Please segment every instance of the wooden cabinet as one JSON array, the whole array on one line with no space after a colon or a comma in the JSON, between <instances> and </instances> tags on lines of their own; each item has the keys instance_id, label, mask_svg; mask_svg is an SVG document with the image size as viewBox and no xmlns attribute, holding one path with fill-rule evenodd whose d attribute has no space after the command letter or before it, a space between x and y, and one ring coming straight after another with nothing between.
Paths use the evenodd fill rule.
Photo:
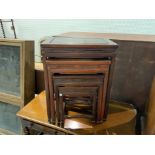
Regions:
<instances>
[{"instance_id":1,"label":"wooden cabinet","mask_svg":"<svg viewBox=\"0 0 155 155\"><path fill-rule=\"evenodd\" d=\"M3 38L5 39L0 39L0 134L21 134L22 131L21 126L20 120L16 117L16 113L19 109L23 107L30 101L34 98L35 94L35 81L34 77L35 73L34 66L34 41L28 40L13 39L9 39Z\"/></svg>"},{"instance_id":2,"label":"wooden cabinet","mask_svg":"<svg viewBox=\"0 0 155 155\"><path fill-rule=\"evenodd\" d=\"M47 103L47 109L49 122L62 122L68 116L64 113L67 106L68 101L72 100L72 105L74 108L74 100L81 100L82 97L83 101L89 100L90 104L91 110L90 117L94 122L98 123L103 121L106 119L108 107L107 103L109 98L110 92L111 79L114 62L115 56L115 51L119 45L107 39L93 38L83 36L82 38L76 37L70 37L58 35L50 38L41 43L41 47L42 57L45 73L44 71ZM86 117L89 115L81 115L81 117Z\"/></svg>"},{"instance_id":3,"label":"wooden cabinet","mask_svg":"<svg viewBox=\"0 0 155 155\"><path fill-rule=\"evenodd\" d=\"M11 39L0 39L0 101L15 105L22 107L26 104L33 98L35 94L34 89L34 41L27 40Z\"/></svg>"}]
</instances>

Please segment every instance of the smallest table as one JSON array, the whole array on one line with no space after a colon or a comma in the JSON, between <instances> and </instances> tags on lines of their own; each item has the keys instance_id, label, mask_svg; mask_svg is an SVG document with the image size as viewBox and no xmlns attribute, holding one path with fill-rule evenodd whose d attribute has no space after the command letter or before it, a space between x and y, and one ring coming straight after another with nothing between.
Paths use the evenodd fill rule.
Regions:
<instances>
[{"instance_id":1,"label":"smallest table","mask_svg":"<svg viewBox=\"0 0 155 155\"><path fill-rule=\"evenodd\" d=\"M132 105L127 104L123 103L113 102L111 101L109 104L109 114L107 119L108 120L103 123L99 124L93 124L90 119L82 118L77 118L65 119L64 125L62 128L60 125L48 123L47 111L46 102L46 98L45 91L44 91L38 95L30 102L17 113L17 115L21 118L24 134L59 134L57 135L65 134L72 135L81 134L79 135L85 134L83 135L90 134L88 135L95 134L102 134L100 135L109 134L135 134L134 129L135 129L136 111L133 107ZM71 115L74 112L70 112Z\"/></svg>"}]
</instances>

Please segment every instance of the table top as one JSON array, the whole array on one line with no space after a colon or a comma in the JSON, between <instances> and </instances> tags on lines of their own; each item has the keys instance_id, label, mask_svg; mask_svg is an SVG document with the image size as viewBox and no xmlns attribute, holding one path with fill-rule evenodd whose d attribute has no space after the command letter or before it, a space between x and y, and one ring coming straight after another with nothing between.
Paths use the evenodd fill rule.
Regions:
<instances>
[{"instance_id":1,"label":"table top","mask_svg":"<svg viewBox=\"0 0 155 155\"><path fill-rule=\"evenodd\" d=\"M106 129L126 123L132 120L136 115L136 110L130 105L122 103L114 102L111 101L109 104L110 108L109 109L109 113L108 117L106 121L100 124L92 124L90 120L85 118L79 118L65 119L64 128L62 128L56 125L48 123L47 113L46 100L45 90L38 95L30 102L17 113L17 117L18 116L29 121L35 122L42 125L56 129L61 130L75 130L73 131L80 129L89 130L93 130L97 131L98 130L102 130Z\"/></svg>"},{"instance_id":2,"label":"table top","mask_svg":"<svg viewBox=\"0 0 155 155\"><path fill-rule=\"evenodd\" d=\"M64 35L60 35L49 37L43 41L42 40L41 46L44 47L73 47L90 48L110 48L108 47L113 48L111 47L116 48L119 46L116 43L106 38L102 38L87 36L84 32L82 36L74 36L68 35L70 36L65 35L64 37Z\"/></svg>"}]
</instances>

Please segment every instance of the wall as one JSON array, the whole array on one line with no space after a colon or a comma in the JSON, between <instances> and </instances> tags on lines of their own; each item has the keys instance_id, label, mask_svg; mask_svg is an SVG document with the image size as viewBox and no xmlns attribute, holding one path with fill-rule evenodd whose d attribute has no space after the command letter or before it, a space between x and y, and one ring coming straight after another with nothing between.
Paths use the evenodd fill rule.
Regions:
<instances>
[{"instance_id":1,"label":"wall","mask_svg":"<svg viewBox=\"0 0 155 155\"><path fill-rule=\"evenodd\" d=\"M134 19L132 20L124 19L94 19L96 20L90 19L81 19L75 20L77 19L70 20L68 19L64 20L40 19L16 19L14 20L17 36L18 38L23 39L28 39L35 40L35 57L36 61L40 61L40 40L46 36L59 34L62 33L71 31L75 31L96 32L100 32L107 33L111 32L118 33L141 34L155 34L155 20L145 19L138 20ZM8 24L4 25L8 37L12 37L13 35L12 31L10 29L10 25ZM1 33L0 31L0 35L1 37Z\"/></svg>"}]
</instances>

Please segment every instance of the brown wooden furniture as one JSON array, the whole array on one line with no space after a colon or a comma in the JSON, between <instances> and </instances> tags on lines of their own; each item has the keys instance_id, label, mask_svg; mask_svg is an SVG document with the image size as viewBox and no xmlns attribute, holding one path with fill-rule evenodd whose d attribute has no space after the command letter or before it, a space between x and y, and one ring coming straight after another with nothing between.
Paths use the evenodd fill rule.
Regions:
<instances>
[{"instance_id":1,"label":"brown wooden furniture","mask_svg":"<svg viewBox=\"0 0 155 155\"><path fill-rule=\"evenodd\" d=\"M44 74L43 71L43 64L41 63L35 63L35 93L38 94L44 90L45 90Z\"/></svg>"},{"instance_id":2,"label":"brown wooden furniture","mask_svg":"<svg viewBox=\"0 0 155 155\"><path fill-rule=\"evenodd\" d=\"M16 105L22 107L27 103L33 98L35 93L34 90L34 41L30 41L15 39L0 39L0 58L1 56L0 63L0 101ZM4 86L6 88L3 90Z\"/></svg>"},{"instance_id":3,"label":"brown wooden furniture","mask_svg":"<svg viewBox=\"0 0 155 155\"><path fill-rule=\"evenodd\" d=\"M96 112L97 105L101 104L100 103L96 104L101 100L101 96L97 94L102 94L102 85L103 87L104 76L102 75L71 75L56 75L58 76L53 76L54 90L56 93L57 94L56 99L56 103L59 103L57 106L62 105L59 102L59 98L63 98L62 102L65 104L64 106L65 111L66 111L65 105L68 107L66 103L70 102L70 109L72 105L80 101L76 101L80 99L83 104L87 104L90 100L91 103L89 103L91 107L92 111L91 114L93 115L86 115L84 114L85 117L88 117L92 118L93 123L94 122L96 121L96 117L99 117L99 113L98 116ZM63 115L61 120L62 122L63 120ZM62 111L61 109L60 112L65 113ZM76 104L76 109L78 105ZM81 113L82 111L84 109L81 109ZM90 110L90 109L91 108L87 109ZM67 100L68 97L68 102Z\"/></svg>"},{"instance_id":4,"label":"brown wooden furniture","mask_svg":"<svg viewBox=\"0 0 155 155\"><path fill-rule=\"evenodd\" d=\"M64 116L64 112L66 111L68 102L70 101L70 106L72 106L74 107L75 102L76 104L76 107L78 103L76 102L80 101L81 99L81 104L89 106L88 110L92 110L91 111L90 115L86 114L75 115L74 117L86 117L91 118L94 123L96 120L96 108L97 104L96 102L97 92L97 88L95 87L86 87L82 88L78 87L61 87L58 89L60 94L59 99L59 100L57 103L60 104L56 106L60 106L60 121L63 122L65 116L68 117L72 117L67 115ZM82 107L80 110L82 111ZM75 108L71 109L73 110ZM88 100L87 102L85 101ZM77 100L78 98L78 101Z\"/></svg>"},{"instance_id":5,"label":"brown wooden furniture","mask_svg":"<svg viewBox=\"0 0 155 155\"><path fill-rule=\"evenodd\" d=\"M65 119L64 125L63 127L56 125L54 125L48 122L47 110L46 97L45 92L42 92L18 112L17 114L21 119L23 123L24 134L78 134L82 135L90 134L88 135L95 134L101 134L99 135L108 134L127 134L131 135L135 134L135 130L136 112L132 105L128 105L128 104L110 101L109 104L109 114L106 121L100 124L96 124L92 123L89 119L85 118L77 118ZM69 111L71 115L76 113Z\"/></svg>"},{"instance_id":6,"label":"brown wooden furniture","mask_svg":"<svg viewBox=\"0 0 155 155\"><path fill-rule=\"evenodd\" d=\"M155 134L155 76L152 83L151 91L150 92L150 96L148 101L148 105L146 109L146 114L145 118L144 129L143 134L147 134L151 135Z\"/></svg>"},{"instance_id":7,"label":"brown wooden furniture","mask_svg":"<svg viewBox=\"0 0 155 155\"><path fill-rule=\"evenodd\" d=\"M104 77L102 80L103 83L99 87L98 95L96 95L97 100L97 104L95 112L97 115L95 122L101 122L106 119L108 106L107 103L109 99L112 74L115 56L115 51L119 45L107 39L93 38L84 36L80 37L66 37L61 36L55 36L48 39L41 43L42 60L44 65L45 75L45 84L47 99L47 106L49 122L55 122L59 112L60 114L64 113L60 111L63 109L58 107L59 103L54 104L54 94L56 97L59 96L54 89L54 82L53 77L56 75L61 75L88 76L90 77L96 75L103 75ZM84 87L79 82L79 87ZM83 79L81 76L81 82ZM56 114L57 111L57 116Z\"/></svg>"}]
</instances>

